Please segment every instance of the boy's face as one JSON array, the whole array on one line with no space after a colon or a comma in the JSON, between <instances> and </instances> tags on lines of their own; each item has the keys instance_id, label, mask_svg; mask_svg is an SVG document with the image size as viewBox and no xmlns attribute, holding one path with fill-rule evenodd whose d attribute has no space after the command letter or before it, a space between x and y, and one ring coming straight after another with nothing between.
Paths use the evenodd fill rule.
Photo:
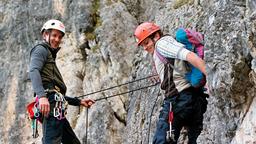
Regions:
<instances>
[{"instance_id":1,"label":"boy's face","mask_svg":"<svg viewBox=\"0 0 256 144\"><path fill-rule=\"evenodd\" d=\"M60 44L63 37L63 33L58 30L52 29L50 33L48 33L44 34L44 39L49 43L51 47L56 49L57 48L58 48Z\"/></svg>"},{"instance_id":2,"label":"boy's face","mask_svg":"<svg viewBox=\"0 0 256 144\"><path fill-rule=\"evenodd\" d=\"M147 38L141 42L141 45L144 49L145 50L149 53L152 54L154 53L154 48L155 50L154 45L155 47L155 43L151 38Z\"/></svg>"}]
</instances>

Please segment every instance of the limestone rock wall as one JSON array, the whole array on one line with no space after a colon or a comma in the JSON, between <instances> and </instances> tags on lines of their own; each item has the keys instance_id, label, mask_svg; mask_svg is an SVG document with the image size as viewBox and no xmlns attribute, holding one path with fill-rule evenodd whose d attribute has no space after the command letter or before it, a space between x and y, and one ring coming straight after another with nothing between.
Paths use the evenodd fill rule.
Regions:
<instances>
[{"instance_id":1,"label":"limestone rock wall","mask_svg":"<svg viewBox=\"0 0 256 144\"><path fill-rule=\"evenodd\" d=\"M47 1L25 0L0 0L0 101L1 105L0 118L0 143L40 143L41 136L32 140L30 127L25 112L25 105L32 100L33 92L27 75L29 60L29 52L33 45L41 39L40 29L44 22L52 17L64 22L67 32L62 44L62 48L58 54L57 63L68 87L67 96L78 96L148 76L152 74L151 57L141 48L137 48L133 35L133 31L139 23L146 21L154 21L167 33L174 36L174 31L179 27L193 27L205 34L205 59L207 66L207 77L210 94L208 109L205 114L203 131L198 139L198 143L234 144L255 143L256 136L255 111L255 86L256 82L255 59L256 3L252 0L165 0L158 1L150 0L89 0L85 1L79 0L59 0ZM151 143L156 125L163 95L159 85L113 98L98 101L89 111L89 128L87 142L91 144L97 143L116 144L123 143L128 144ZM86 109L69 106L68 118L81 142L85 143ZM89 96L91 98L96 99L150 85L150 81L145 80ZM182 136L179 143L185 142L186 138Z\"/></svg>"}]
</instances>

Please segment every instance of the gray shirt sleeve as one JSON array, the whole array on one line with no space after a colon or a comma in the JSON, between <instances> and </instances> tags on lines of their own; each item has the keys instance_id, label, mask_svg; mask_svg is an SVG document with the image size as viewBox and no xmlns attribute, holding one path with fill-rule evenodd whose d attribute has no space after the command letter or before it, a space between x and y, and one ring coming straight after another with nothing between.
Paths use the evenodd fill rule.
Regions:
<instances>
[{"instance_id":1,"label":"gray shirt sleeve","mask_svg":"<svg viewBox=\"0 0 256 144\"><path fill-rule=\"evenodd\" d=\"M30 64L29 71L29 73L32 84L33 89L36 94L39 98L43 96L46 96L46 92L45 94L44 90L41 77L40 72L42 69L47 59L48 53L47 49L40 45L39 45L35 47L31 50Z\"/></svg>"}]
</instances>

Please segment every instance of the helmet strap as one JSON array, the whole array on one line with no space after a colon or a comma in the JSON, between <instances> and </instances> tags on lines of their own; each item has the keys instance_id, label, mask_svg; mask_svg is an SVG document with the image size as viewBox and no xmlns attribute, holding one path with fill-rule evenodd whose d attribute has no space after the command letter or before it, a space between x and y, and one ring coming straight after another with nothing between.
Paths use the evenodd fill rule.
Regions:
<instances>
[{"instance_id":1,"label":"helmet strap","mask_svg":"<svg viewBox=\"0 0 256 144\"><path fill-rule=\"evenodd\" d=\"M44 33L48 36L45 37L45 41L51 46L50 38L51 36L51 30L45 30Z\"/></svg>"},{"instance_id":2,"label":"helmet strap","mask_svg":"<svg viewBox=\"0 0 256 144\"><path fill-rule=\"evenodd\" d=\"M49 33L48 42L51 47L50 36L51 38L51 30L49 30Z\"/></svg>"}]
</instances>

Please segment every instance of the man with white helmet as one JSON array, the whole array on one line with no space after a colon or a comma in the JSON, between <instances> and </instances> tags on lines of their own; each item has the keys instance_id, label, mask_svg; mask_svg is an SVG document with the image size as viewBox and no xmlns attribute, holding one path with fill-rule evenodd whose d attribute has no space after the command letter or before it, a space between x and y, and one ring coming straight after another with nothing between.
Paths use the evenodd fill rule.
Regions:
<instances>
[{"instance_id":1,"label":"man with white helmet","mask_svg":"<svg viewBox=\"0 0 256 144\"><path fill-rule=\"evenodd\" d=\"M39 109L41 113L41 117L43 120L43 133L42 144L61 144L59 143L67 144L79 144L80 142L73 131L69 123L65 117L66 107L67 102L70 105L90 107L94 102L94 101L90 99L86 99L80 100L79 99L65 96L66 90L67 89L62 77L58 69L55 61L57 53L60 49L59 44L60 46L61 41L65 34L65 27L63 23L58 20L53 19L46 22L43 26L41 30L43 41L35 46L33 48L30 53L30 66L29 71L33 89L35 93L39 103Z\"/></svg>"}]
</instances>

